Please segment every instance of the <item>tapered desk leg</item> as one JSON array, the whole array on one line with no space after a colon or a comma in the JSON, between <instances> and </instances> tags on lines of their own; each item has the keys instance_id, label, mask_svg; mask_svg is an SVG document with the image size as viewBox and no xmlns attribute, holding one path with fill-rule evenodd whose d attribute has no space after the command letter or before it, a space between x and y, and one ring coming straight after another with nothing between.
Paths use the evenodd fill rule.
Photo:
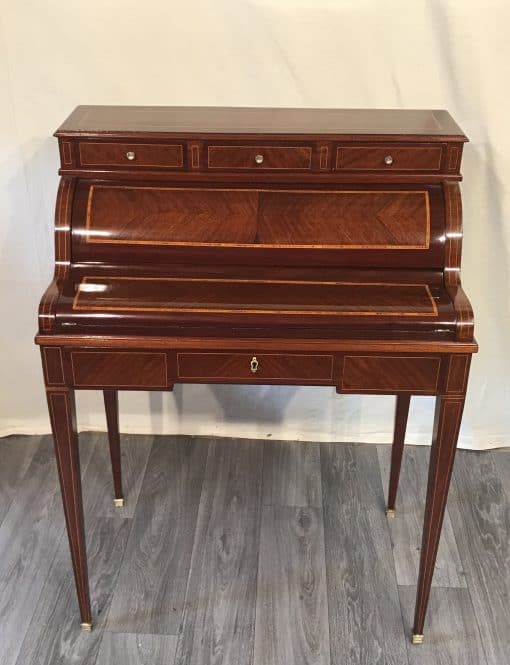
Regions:
<instances>
[{"instance_id":1,"label":"tapered desk leg","mask_svg":"<svg viewBox=\"0 0 510 665\"><path fill-rule=\"evenodd\" d=\"M82 498L78 440L76 429L74 391L65 389L63 390L47 390L47 397L63 503L81 618L83 630L90 630L92 625L89 592Z\"/></svg>"},{"instance_id":2,"label":"tapered desk leg","mask_svg":"<svg viewBox=\"0 0 510 665\"><path fill-rule=\"evenodd\" d=\"M397 495L404 445L411 395L397 395L394 425L394 432L391 456L391 462L389 484L387 509L386 513L388 517L394 517L395 513L396 495Z\"/></svg>"},{"instance_id":3,"label":"tapered desk leg","mask_svg":"<svg viewBox=\"0 0 510 665\"><path fill-rule=\"evenodd\" d=\"M115 390L103 390L106 415L109 443L115 497L114 502L116 506L121 507L124 505L124 501L122 487L121 464L121 456L118 413L119 413L118 402L118 392Z\"/></svg>"},{"instance_id":4,"label":"tapered desk leg","mask_svg":"<svg viewBox=\"0 0 510 665\"><path fill-rule=\"evenodd\" d=\"M429 472L422 542L421 555L412 643L419 644L423 641L423 629L442 526L445 510L464 404L464 396L447 397L443 396L437 396L436 401L432 447L430 455Z\"/></svg>"}]
</instances>

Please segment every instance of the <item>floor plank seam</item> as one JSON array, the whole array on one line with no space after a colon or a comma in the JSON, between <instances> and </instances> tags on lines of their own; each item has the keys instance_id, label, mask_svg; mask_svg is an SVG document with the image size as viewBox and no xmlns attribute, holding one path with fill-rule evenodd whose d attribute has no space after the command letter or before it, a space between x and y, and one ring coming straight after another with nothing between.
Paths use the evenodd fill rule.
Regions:
<instances>
[{"instance_id":1,"label":"floor plank seam","mask_svg":"<svg viewBox=\"0 0 510 665\"><path fill-rule=\"evenodd\" d=\"M259 516L257 528L257 541L258 545L257 552L257 573L255 581L255 596L254 600L253 629L253 636L251 648L251 656L250 661L252 665L255 665L255 653L257 617L257 601L260 570L260 560L262 523L264 507L264 492L265 468L267 453L266 454L267 446L264 444L262 452L262 458L259 495ZM272 507L273 499L272 497L270 507Z\"/></svg>"},{"instance_id":2,"label":"floor plank seam","mask_svg":"<svg viewBox=\"0 0 510 665\"><path fill-rule=\"evenodd\" d=\"M330 665L333 664L332 642L331 637L330 608L328 588L328 570L326 562L326 528L324 502L324 482L322 470L322 446L319 444L318 453L318 465L321 488L321 498L320 507L322 516L323 534L324 548L323 546L324 556L324 569L326 593L326 604L328 620L327 631L328 629L329 661Z\"/></svg>"},{"instance_id":3,"label":"floor plank seam","mask_svg":"<svg viewBox=\"0 0 510 665\"><path fill-rule=\"evenodd\" d=\"M15 500L19 493L20 489L24 487L24 482L32 461L41 447L44 435L38 435L39 441L35 448L32 452L32 456L30 457L30 461L26 464L26 468L20 477L16 490L11 499L9 503L5 508L3 517L0 520L0 528L1 528Z\"/></svg>"},{"instance_id":4,"label":"floor plank seam","mask_svg":"<svg viewBox=\"0 0 510 665\"><path fill-rule=\"evenodd\" d=\"M30 614L30 619L27 623L27 627L19 642L19 648L14 663L18 665L19 660L23 651L23 646L29 634L36 611L53 569L53 560L47 567L46 573L43 577L39 593L34 599L31 605L32 610ZM61 522L61 527L58 535L56 539L54 553L58 552L62 542L67 536L64 518ZM45 437L42 436L39 444L33 452L31 461L28 465L23 478L30 469L33 461L42 446ZM90 454L85 465L81 467L81 479L83 479L93 456ZM72 558L70 552L68 553L69 569L69 577L73 576L71 565ZM59 493L57 489L59 498L57 501L60 505L64 516L63 504ZM6 514L16 505L15 496ZM55 473L55 479L58 486L58 473Z\"/></svg>"},{"instance_id":5,"label":"floor plank seam","mask_svg":"<svg viewBox=\"0 0 510 665\"><path fill-rule=\"evenodd\" d=\"M396 545L416 549L415 535L409 544L406 539L416 532L415 515L400 511L401 524L388 522L382 514L387 478L386 457L362 452L359 447L345 454L334 444L318 444L318 454L309 455L304 451L279 452L273 441L264 441L255 467L247 465L244 451L239 453L240 466L251 487L237 481L240 493L251 498L249 512L237 531L249 528L252 545L249 568L250 589L254 579L255 593L244 596L244 608L254 623L245 622L242 646L239 665L277 665L293 660L310 665L320 660L321 665L356 663L370 655L368 662L389 662L400 665L424 663L464 663L468 665L506 665L508 639L505 604L510 579L507 575L510 492L510 457L501 465L492 453L484 457L461 452L454 470L445 520L451 523L445 553L458 552L451 569L440 565L433 571L440 585L432 587L431 607L444 609L440 618L434 610L425 626L425 646L415 647L410 640L416 584L409 571L402 575ZM144 662L147 656L170 665L210 665L210 652L199 650L205 632L200 622L189 631L193 621L191 605L203 602L202 594L197 595L191 563L204 541L198 534L199 505L214 494L207 489L206 465L194 475L193 506L199 497L195 523L188 524L189 557L183 556L178 606L168 603L158 606L162 612L174 615L168 633L143 632L137 622L121 631L108 628L112 610L119 621L124 607L113 603L123 569L129 567L130 551L128 545L145 513L143 509L144 483L150 484L149 459L158 437L151 435L144 466L135 475L140 488L132 503L132 514L102 515L102 507L109 507L111 488L105 479L108 468L103 465L105 437L81 445L82 475L93 481L102 494L84 489L85 519L90 531L97 535L90 541L91 553L106 561L102 537L110 527L98 527L100 521L121 520L110 525L125 541L110 540L116 563L106 570L110 593L99 594L94 613L92 639L78 632L78 613L68 594L74 590L64 519L58 520L61 508L48 438L41 437L34 447L10 457L16 464L16 484L7 482L3 499L10 499L0 529L7 536L13 523L27 533L51 520L51 546L31 555L31 567L23 576L25 585L32 580L31 570L36 570L41 587L34 586L21 604L28 624L11 622L16 639L6 665L33 665L37 662L78 662L84 665L104 665L121 652L130 663ZM295 620L288 634L280 631L281 605L277 589L268 587L278 601L268 615L262 590L269 572L263 549L280 530L296 519L299 511L315 510L322 523L323 553L314 560L318 571L322 567L325 585L320 622L313 624L329 643L329 648L306 653L299 648L300 620L305 614L293 581L291 610ZM384 545L375 552L385 559L384 576L373 575L370 558L356 590L363 618L363 599L383 581L387 588L394 584L397 596L394 607L391 595L372 595L372 604L379 602L383 630L369 637L364 629L354 640L346 622L338 623L344 615L341 573L342 560L327 551L337 544L336 526L352 534L341 542L350 543L350 566L357 567L355 530L358 522L339 512L344 500L351 500L350 483L369 483L359 497L363 505L359 515L362 520L367 514L374 529L360 538L371 551L377 537ZM43 469L48 496L38 513L34 513L39 494L24 491L24 481L30 484ZM279 537L280 563L274 567L275 578L279 584L281 565L291 565L296 542ZM419 480L415 470L401 475L403 508ZM222 530L230 521L216 510L216 526ZM199 456L209 458L212 445L210 436ZM215 621L216 605L210 604L206 622ZM272 633L280 649L272 652L268 642ZM159 520L156 540L168 526ZM94 574L101 584L103 572L94 567ZM59 614L57 600L68 602ZM266 509L270 528L267 532L263 516ZM128 474L126 490L136 482ZM393 615L392 629L383 615ZM314 543L321 538L320 531L314 530ZM58 561L50 558L55 545ZM484 543L485 533L496 540ZM238 597L228 597L227 603L238 602ZM357 652L348 651L349 639ZM204 580L214 569L207 566ZM338 462L340 471L329 467ZM230 612L230 629L235 615ZM214 469L224 468L219 461Z\"/></svg>"},{"instance_id":6,"label":"floor plank seam","mask_svg":"<svg viewBox=\"0 0 510 665\"><path fill-rule=\"evenodd\" d=\"M397 563L395 557L395 550L392 537L390 524L388 519L386 519L385 527L387 531L391 549L391 561L393 561L393 565L392 569L393 575L393 582L395 586L400 611L402 635L404 640L408 665L410 664L410 656L409 652L410 646L410 637L406 633L406 623L404 613L404 609L400 598L398 581L397 576ZM377 466L379 471L378 476L380 480L380 496L382 496L382 510L386 505L386 498L384 489L386 480L383 476L380 458L377 449L376 451L376 458Z\"/></svg>"},{"instance_id":7,"label":"floor plank seam","mask_svg":"<svg viewBox=\"0 0 510 665\"><path fill-rule=\"evenodd\" d=\"M274 502L273 495L272 481L270 484L271 488L271 499L267 504L265 501L265 493L266 475L267 459L268 455L267 451L268 447L268 441L264 440L262 443L263 450L262 453L262 485L261 489L262 499L262 507L269 506L273 506Z\"/></svg>"},{"instance_id":8,"label":"floor plank seam","mask_svg":"<svg viewBox=\"0 0 510 665\"><path fill-rule=\"evenodd\" d=\"M113 589L108 607L104 613L103 617L103 621L102 636L98 646L97 654L99 654L100 647L105 633L111 633L116 632L108 630L108 622L111 606L115 592L115 590L124 561L127 549L127 544L129 540L133 526L134 522L131 518L122 518L128 521L129 527L126 536L125 540L125 544L119 564L115 578L115 582L112 587ZM96 655L96 659L92 665L94 665L97 659Z\"/></svg>"},{"instance_id":9,"label":"floor plank seam","mask_svg":"<svg viewBox=\"0 0 510 665\"><path fill-rule=\"evenodd\" d=\"M458 548L466 581L466 587L475 619L478 636L480 642L485 656L486 665L491 665L489 658L489 654L487 651L487 646L483 637L481 628L478 619L478 617L473 600L471 588L471 584L472 576L466 574L466 566L463 552ZM452 488L456 491L458 498L460 494L455 473L452 473ZM452 529L454 537L457 543L457 536L454 524L452 521ZM460 504L462 502L459 498Z\"/></svg>"},{"instance_id":10,"label":"floor plank seam","mask_svg":"<svg viewBox=\"0 0 510 665\"><path fill-rule=\"evenodd\" d=\"M134 508L132 517L127 517L122 519L129 520L129 527L127 535L126 534L125 544L121 559L119 563L117 574L111 597L109 606L105 614L104 621L103 636L102 636L97 650L96 659L92 665L95 665L99 654L102 641L105 633L115 633L118 631L112 631L108 629L108 622L110 610L115 593L115 589L123 566L132 530L135 523L134 517L136 513L140 497L141 489L143 486L147 470L147 463L153 447L154 437L152 437L152 441L147 455L147 459L140 483L140 491L138 495L136 504Z\"/></svg>"},{"instance_id":11,"label":"floor plank seam","mask_svg":"<svg viewBox=\"0 0 510 665\"><path fill-rule=\"evenodd\" d=\"M23 652L23 646L29 634L39 602L45 589L46 584L52 571L53 565L50 564L41 586L40 592L32 604L32 611L30 616L30 620L27 625L27 628L19 642L20 646L15 661L15 665L26 665L20 662L19 660ZM62 529L56 547L55 552L57 552L60 546L62 541L66 536L65 529ZM71 577L73 574L70 568L71 566L71 557L69 554L69 576Z\"/></svg>"},{"instance_id":12,"label":"floor plank seam","mask_svg":"<svg viewBox=\"0 0 510 665\"><path fill-rule=\"evenodd\" d=\"M193 553L197 539L199 524L199 516L200 506L204 489L204 483L207 467L207 463L211 447L211 443L209 439L207 441L207 452L205 456L205 460L202 475L201 487L197 505L194 532L192 545L190 549L189 564L185 590L183 597L184 599L179 626L176 637L176 648L175 655L177 654L178 644L184 625L185 614L188 601L188 596L191 578Z\"/></svg>"}]
</instances>

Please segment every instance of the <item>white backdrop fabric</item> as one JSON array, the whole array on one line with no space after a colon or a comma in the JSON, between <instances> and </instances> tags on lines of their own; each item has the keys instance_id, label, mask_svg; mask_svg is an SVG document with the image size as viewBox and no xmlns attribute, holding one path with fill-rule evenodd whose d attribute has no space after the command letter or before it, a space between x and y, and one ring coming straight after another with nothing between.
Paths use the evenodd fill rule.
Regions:
<instances>
[{"instance_id":1,"label":"white backdrop fabric","mask_svg":"<svg viewBox=\"0 0 510 665\"><path fill-rule=\"evenodd\" d=\"M471 449L510 445L509 342L510 309L508 296L510 160L508 85L510 79L509 0L386 0L225 0L182 2L167 0L89 0L85 3L71 0L1 0L0 5L0 241L1 324L0 434L49 432L38 350L33 346L38 301L53 272L53 212L57 185L58 151L52 133L76 104L128 104L408 108L448 108L472 141L465 148L463 167L464 232L463 283L475 309L480 353L474 357L460 445ZM121 430L133 432L175 433L308 440L391 442L394 397L339 396L330 388L193 386L176 387L174 393L126 393L121 395ZM430 443L434 399L413 397L407 441L419 444ZM101 394L84 391L77 396L79 429L105 429Z\"/></svg>"}]
</instances>

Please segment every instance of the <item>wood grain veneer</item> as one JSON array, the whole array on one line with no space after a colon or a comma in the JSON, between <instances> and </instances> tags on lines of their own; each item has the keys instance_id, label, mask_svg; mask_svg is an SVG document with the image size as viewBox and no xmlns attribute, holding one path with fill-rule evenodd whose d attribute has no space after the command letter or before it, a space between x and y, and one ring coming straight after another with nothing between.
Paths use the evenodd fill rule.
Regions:
<instances>
[{"instance_id":1,"label":"wood grain veneer","mask_svg":"<svg viewBox=\"0 0 510 665\"><path fill-rule=\"evenodd\" d=\"M267 170L309 170L312 166L312 146L285 146L263 145L208 145L207 150L207 165L209 169L221 169L234 170L238 169ZM262 158L259 164L257 161L257 157Z\"/></svg>"},{"instance_id":2,"label":"wood grain veneer","mask_svg":"<svg viewBox=\"0 0 510 665\"><path fill-rule=\"evenodd\" d=\"M84 236L87 243L166 245L255 246L298 248L388 249L393 250L428 249L430 240L430 204L428 191L399 190L385 191L346 190L324 191L199 188L146 187L122 185L93 185L89 188Z\"/></svg>"},{"instance_id":3,"label":"wood grain veneer","mask_svg":"<svg viewBox=\"0 0 510 665\"><path fill-rule=\"evenodd\" d=\"M85 276L80 283L72 306L74 310L89 311L125 311L250 313L298 314L357 316L438 317L437 307L428 284L332 282L284 280L276 281L249 279L229 279L162 277L111 277L95 278Z\"/></svg>"},{"instance_id":4,"label":"wood grain veneer","mask_svg":"<svg viewBox=\"0 0 510 665\"><path fill-rule=\"evenodd\" d=\"M162 389L167 387L167 371L166 354L158 353L111 351L72 351L69 358L71 366L73 384L79 388L129 388Z\"/></svg>"},{"instance_id":5,"label":"wood grain veneer","mask_svg":"<svg viewBox=\"0 0 510 665\"><path fill-rule=\"evenodd\" d=\"M187 352L177 354L177 379L214 382L227 380L264 383L264 381L275 380L283 382L310 383L333 383L333 355L273 354L262 353L242 354L231 352L222 353L206 352ZM256 369L252 370L251 362L256 359Z\"/></svg>"},{"instance_id":6,"label":"wood grain veneer","mask_svg":"<svg viewBox=\"0 0 510 665\"><path fill-rule=\"evenodd\" d=\"M441 359L437 357L419 356L406 357L385 355L381 356L346 355L343 359L342 378L341 389L345 392L363 392L367 391L376 393L387 392L385 393L408 392L415 394L434 394L438 388Z\"/></svg>"},{"instance_id":7,"label":"wood grain veneer","mask_svg":"<svg viewBox=\"0 0 510 665\"><path fill-rule=\"evenodd\" d=\"M410 170L439 171L443 152L442 146L401 146L394 144L372 146L343 146L337 147L336 156L336 169L355 170L376 170L391 171ZM392 158L390 163L384 162L387 157Z\"/></svg>"},{"instance_id":8,"label":"wood grain veneer","mask_svg":"<svg viewBox=\"0 0 510 665\"><path fill-rule=\"evenodd\" d=\"M359 137L368 135L375 136L413 137L415 141L418 136L430 141L440 138L451 138L463 142L467 140L464 134L447 111L440 110L338 109L202 107L120 106L99 106L83 105L77 107L55 132L55 136L97 136L99 132L111 136L131 134L158 137L162 134L195 134L199 136L214 134L262 135L267 134L302 135L348 135L355 140Z\"/></svg>"},{"instance_id":9,"label":"wood grain veneer","mask_svg":"<svg viewBox=\"0 0 510 665\"><path fill-rule=\"evenodd\" d=\"M78 149L81 166L111 166L130 167L132 162L136 162L137 167L149 168L153 167L160 168L180 168L184 167L183 145L177 144L127 143L101 142L89 142L80 142Z\"/></svg>"},{"instance_id":10,"label":"wood grain veneer","mask_svg":"<svg viewBox=\"0 0 510 665\"><path fill-rule=\"evenodd\" d=\"M39 343L81 616L85 629L91 622L74 398L75 389L98 389L104 392L115 495L118 504L123 497L117 390L171 390L174 383L293 384L332 386L340 393L397 394L388 512L394 513L410 398L414 394L437 396L414 623L414 641L421 642L472 357L477 350L472 309L461 283L462 210L459 183L464 134L446 111L78 106L57 131L61 161L55 218L55 273L39 305ZM360 487L354 463L331 450L323 469L327 497L334 497L334 510L326 511L323 521L331 531L342 511L361 526L327 541L327 564L373 589L374 615L385 619L377 628L383 640L389 595L385 593L388 568L370 569L352 557L354 538L365 538L365 551L373 550L382 514L359 511L359 496L373 492L375 483ZM207 466L206 475L230 478L212 519L219 531L232 495L244 497L235 524L236 585L255 591L243 510L260 505L261 486L239 485L231 446L217 469ZM335 608L332 633L363 660L377 658L364 633L353 637L342 596L353 589L329 588L329 606ZM195 615L213 625L222 602L215 597L223 590L209 575L214 548L204 547L192 558L190 580L209 584L209 601ZM170 483L175 489L170 509L177 513L188 548L190 531L185 526L190 505L202 537L210 529L209 502L187 501L182 482ZM182 598L189 572L181 561L166 562L170 547L155 548L146 564L166 571L164 597ZM143 584L134 600L119 597L116 604L135 609L140 598L158 611L145 621L146 633L160 633L168 622ZM192 479L202 475L205 458L191 451L169 467ZM151 507L162 478L159 462L148 469ZM245 637L221 637L241 653ZM250 444L254 464L261 465L260 447ZM352 459L370 468L367 454ZM193 634L193 617L180 632ZM192 654L204 647L192 638ZM245 629L250 632L254 617L246 617ZM303 529L306 543L314 530Z\"/></svg>"}]
</instances>

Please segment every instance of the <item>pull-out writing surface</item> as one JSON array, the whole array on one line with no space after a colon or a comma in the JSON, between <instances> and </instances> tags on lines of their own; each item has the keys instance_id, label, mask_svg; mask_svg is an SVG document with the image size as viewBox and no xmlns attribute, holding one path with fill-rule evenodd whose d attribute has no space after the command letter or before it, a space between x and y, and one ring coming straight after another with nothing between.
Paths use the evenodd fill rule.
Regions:
<instances>
[{"instance_id":1,"label":"pull-out writing surface","mask_svg":"<svg viewBox=\"0 0 510 665\"><path fill-rule=\"evenodd\" d=\"M59 330L98 330L111 328L132 330L138 326L144 334L174 334L179 327L180 334L196 334L199 325L206 331L212 326L226 334L244 329L246 334L261 336L261 330L276 325L280 331L303 331L303 326L308 326L328 336L367 336L368 332L388 339L404 335L417 338L435 338L441 329L444 339L454 339L456 318L451 300L436 274L431 273L430 278L412 281L413 273L409 274L409 281L395 281L395 274L378 271L370 279L359 273L348 273L344 279L295 279L218 276L205 277L133 276L112 275L104 276L84 275L76 282L70 282L58 306L57 323Z\"/></svg>"}]
</instances>

